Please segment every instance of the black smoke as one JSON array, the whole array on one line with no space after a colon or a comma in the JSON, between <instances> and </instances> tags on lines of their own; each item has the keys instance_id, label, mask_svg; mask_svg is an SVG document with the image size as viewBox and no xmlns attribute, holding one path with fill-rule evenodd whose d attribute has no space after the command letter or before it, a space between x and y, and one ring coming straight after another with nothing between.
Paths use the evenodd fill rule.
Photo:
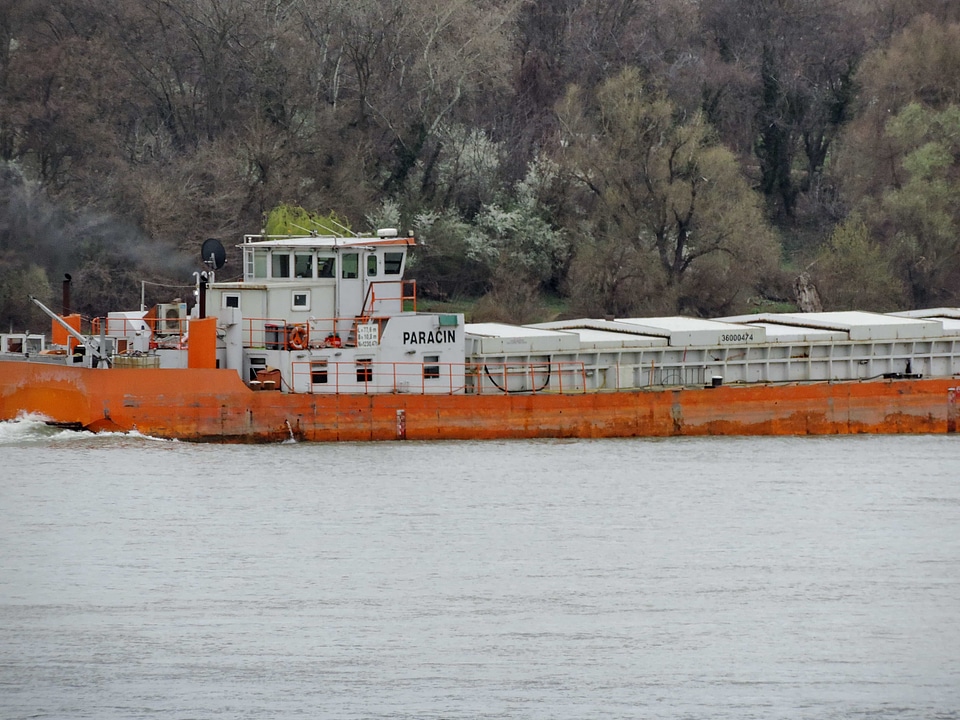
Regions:
<instances>
[{"instance_id":1,"label":"black smoke","mask_svg":"<svg viewBox=\"0 0 960 720\"><path fill-rule=\"evenodd\" d=\"M101 212L66 208L47 195L41 187L25 178L17 165L0 163L0 322L16 320L17 312L8 312L4 307L3 286L8 289L6 304L15 309L20 307L20 296L25 288L18 288L16 275L31 277L34 285L43 286L37 279L37 267L46 274L49 288L37 287L31 294L59 297L59 289L65 274L73 276L71 309L91 317L103 315L112 310L134 310L139 307L142 281L146 281L146 305L180 298L192 301L193 272L202 269L199 259L199 243L196 255L187 256L168 243L146 237L134 224Z\"/></svg>"}]
</instances>

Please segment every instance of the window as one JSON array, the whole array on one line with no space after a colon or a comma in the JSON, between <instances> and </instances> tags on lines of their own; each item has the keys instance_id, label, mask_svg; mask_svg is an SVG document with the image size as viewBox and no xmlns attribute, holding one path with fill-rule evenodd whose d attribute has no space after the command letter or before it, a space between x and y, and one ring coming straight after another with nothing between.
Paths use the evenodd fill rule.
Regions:
<instances>
[{"instance_id":1,"label":"window","mask_svg":"<svg viewBox=\"0 0 960 720\"><path fill-rule=\"evenodd\" d=\"M317 276L319 278L335 278L336 274L335 269L335 257L329 256L318 256L317 261L318 261Z\"/></svg>"},{"instance_id":2,"label":"window","mask_svg":"<svg viewBox=\"0 0 960 720\"><path fill-rule=\"evenodd\" d=\"M269 253L265 250L255 249L248 256L249 261L248 268L248 273L250 277L257 278L267 278L268 257Z\"/></svg>"},{"instance_id":3,"label":"window","mask_svg":"<svg viewBox=\"0 0 960 720\"><path fill-rule=\"evenodd\" d=\"M311 363L311 384L324 384L328 383L328 365L327 361L315 361Z\"/></svg>"},{"instance_id":4,"label":"window","mask_svg":"<svg viewBox=\"0 0 960 720\"><path fill-rule=\"evenodd\" d=\"M225 294L223 297L223 308L240 308L240 296L236 294Z\"/></svg>"},{"instance_id":5,"label":"window","mask_svg":"<svg viewBox=\"0 0 960 720\"><path fill-rule=\"evenodd\" d=\"M257 374L259 370L265 370L267 366L267 361L265 356L260 357L250 357L249 364L249 379L252 381L257 380Z\"/></svg>"},{"instance_id":6,"label":"window","mask_svg":"<svg viewBox=\"0 0 960 720\"><path fill-rule=\"evenodd\" d=\"M292 293L292 309L297 310L310 311L310 292L306 290L299 290Z\"/></svg>"},{"instance_id":7,"label":"window","mask_svg":"<svg viewBox=\"0 0 960 720\"><path fill-rule=\"evenodd\" d=\"M424 379L438 379L440 376L440 368L438 364L428 365L427 363L439 363L439 355L425 355L423 359L424 364L423 367L423 375Z\"/></svg>"},{"instance_id":8,"label":"window","mask_svg":"<svg viewBox=\"0 0 960 720\"><path fill-rule=\"evenodd\" d=\"M286 278L290 277L290 255L287 253L281 253L275 252L272 256L272 277L277 278Z\"/></svg>"},{"instance_id":9,"label":"window","mask_svg":"<svg viewBox=\"0 0 960 720\"><path fill-rule=\"evenodd\" d=\"M388 252L384 254L384 273L387 275L397 275L401 274L404 255L402 252Z\"/></svg>"},{"instance_id":10,"label":"window","mask_svg":"<svg viewBox=\"0 0 960 720\"><path fill-rule=\"evenodd\" d=\"M359 262L359 255L356 253L343 254L342 261L342 278L347 279L353 279L358 278Z\"/></svg>"},{"instance_id":11,"label":"window","mask_svg":"<svg viewBox=\"0 0 960 720\"><path fill-rule=\"evenodd\" d=\"M367 258L367 277L373 277L377 275L377 267L378 261L376 255L369 255Z\"/></svg>"},{"instance_id":12,"label":"window","mask_svg":"<svg viewBox=\"0 0 960 720\"><path fill-rule=\"evenodd\" d=\"M294 275L298 278L313 278L313 254L308 254L296 253L294 257Z\"/></svg>"},{"instance_id":13,"label":"window","mask_svg":"<svg viewBox=\"0 0 960 720\"><path fill-rule=\"evenodd\" d=\"M358 382L365 382L363 383L371 382L373 378L372 365L372 360L368 359L358 359L356 363L356 377Z\"/></svg>"}]
</instances>

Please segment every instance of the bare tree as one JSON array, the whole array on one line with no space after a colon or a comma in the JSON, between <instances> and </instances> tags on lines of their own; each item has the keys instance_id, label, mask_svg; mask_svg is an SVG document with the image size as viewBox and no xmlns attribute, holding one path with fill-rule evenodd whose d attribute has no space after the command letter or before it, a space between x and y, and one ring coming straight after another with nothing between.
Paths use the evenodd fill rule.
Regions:
<instances>
[{"instance_id":1,"label":"bare tree","mask_svg":"<svg viewBox=\"0 0 960 720\"><path fill-rule=\"evenodd\" d=\"M650 273L659 273L665 292L678 310L705 312L731 305L777 262L777 247L761 213L756 197L749 189L731 152L718 143L711 129L700 116L687 119L675 115L676 108L661 93L644 84L636 70L629 69L600 86L592 112L581 91L572 90L561 112L566 133L562 164L579 179L586 194L584 201L599 237L633 245L657 259ZM711 299L696 291L698 272L706 266L724 274L723 286L711 289Z\"/></svg>"},{"instance_id":2,"label":"bare tree","mask_svg":"<svg viewBox=\"0 0 960 720\"><path fill-rule=\"evenodd\" d=\"M728 104L749 98L753 113L748 134L738 133L741 138L753 138L753 152L759 164L759 186L783 221L794 217L800 195L816 188L830 148L839 129L849 118L855 93L852 78L866 45L858 18L846 4L837 0L814 4L801 0L709 0L702 4L704 34L719 61L737 71L733 73L708 72L707 80L722 85L704 87L711 119L727 138L729 118L742 123L744 118ZM723 84L733 79L742 85L724 99Z\"/></svg>"}]
</instances>

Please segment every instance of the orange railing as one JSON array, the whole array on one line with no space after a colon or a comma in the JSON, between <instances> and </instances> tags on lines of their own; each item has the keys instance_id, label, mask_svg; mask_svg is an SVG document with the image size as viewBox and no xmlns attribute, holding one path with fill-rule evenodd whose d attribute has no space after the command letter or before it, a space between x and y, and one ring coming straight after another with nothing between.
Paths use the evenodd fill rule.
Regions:
<instances>
[{"instance_id":1,"label":"orange railing","mask_svg":"<svg viewBox=\"0 0 960 720\"><path fill-rule=\"evenodd\" d=\"M298 350L310 347L338 347L344 345L355 321L351 318L312 318L307 322L291 322L281 318L244 318L244 348L261 348L277 350Z\"/></svg>"},{"instance_id":2,"label":"orange railing","mask_svg":"<svg viewBox=\"0 0 960 720\"><path fill-rule=\"evenodd\" d=\"M376 302L383 303L393 301L397 301L401 312L406 302L411 302L411 311L416 312L417 299L416 280L400 280L398 281L380 281L371 283L368 287L361 311L361 317L366 318L375 313ZM399 283L400 289L400 295L377 293L377 287L389 286L396 287Z\"/></svg>"},{"instance_id":3,"label":"orange railing","mask_svg":"<svg viewBox=\"0 0 960 720\"><path fill-rule=\"evenodd\" d=\"M158 318L154 317L136 318L112 317L95 317L90 319L90 335L96 337L100 335L102 329L106 331L106 335L117 338L117 352L124 352L127 340L132 337L145 326L151 334L150 341L151 347L174 348L184 347L184 342L187 331L188 318Z\"/></svg>"},{"instance_id":4,"label":"orange railing","mask_svg":"<svg viewBox=\"0 0 960 720\"><path fill-rule=\"evenodd\" d=\"M357 325L375 323L378 327L378 337L382 337L384 328L389 319L388 317L361 317L359 318L313 318L305 322L293 322L280 318L244 318L244 347L286 350L298 350L308 348L323 348L349 346L355 346Z\"/></svg>"},{"instance_id":5,"label":"orange railing","mask_svg":"<svg viewBox=\"0 0 960 720\"><path fill-rule=\"evenodd\" d=\"M292 362L292 383L290 389L295 392L361 394L409 393L414 394L501 394L505 393L532 394L544 392L564 394L586 392L586 374L583 362L475 363L405 362L367 362L363 361L337 362L315 358L309 361Z\"/></svg>"},{"instance_id":6,"label":"orange railing","mask_svg":"<svg viewBox=\"0 0 960 720\"><path fill-rule=\"evenodd\" d=\"M181 336L185 334L188 321L188 318L165 318L147 317L143 318L101 317L90 318L91 335L99 335L101 326L106 326L109 335L117 336L132 334L140 329L142 325L146 325L153 335L162 335Z\"/></svg>"}]
</instances>

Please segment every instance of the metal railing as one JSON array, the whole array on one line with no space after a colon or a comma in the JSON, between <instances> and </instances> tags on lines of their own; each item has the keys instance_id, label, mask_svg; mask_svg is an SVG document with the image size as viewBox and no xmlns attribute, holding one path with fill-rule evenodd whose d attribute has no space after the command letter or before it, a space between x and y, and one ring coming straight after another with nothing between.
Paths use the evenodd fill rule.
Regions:
<instances>
[{"instance_id":1,"label":"metal railing","mask_svg":"<svg viewBox=\"0 0 960 720\"><path fill-rule=\"evenodd\" d=\"M244 335L243 346L248 349L301 350L310 347L340 347L353 324L354 319L336 318L319 318L304 322L291 322L281 318L244 318Z\"/></svg>"},{"instance_id":2,"label":"metal railing","mask_svg":"<svg viewBox=\"0 0 960 720\"><path fill-rule=\"evenodd\" d=\"M403 312L405 303L411 303L411 311L416 312L417 295L416 280L396 280L392 281L382 281L372 282L368 287L360 315L363 319L375 314L376 302L384 303L392 301L397 301L399 305L399 310ZM376 290L378 286L391 286L396 287L399 283L400 289L400 295L377 294Z\"/></svg>"},{"instance_id":3,"label":"metal railing","mask_svg":"<svg viewBox=\"0 0 960 720\"><path fill-rule=\"evenodd\" d=\"M400 393L423 394L535 394L539 393L562 394L585 393L587 385L583 362L475 363L340 361L316 359L292 362L292 381L289 389L295 392L343 394L381 394Z\"/></svg>"},{"instance_id":4,"label":"metal railing","mask_svg":"<svg viewBox=\"0 0 960 720\"><path fill-rule=\"evenodd\" d=\"M183 317L171 318L146 317L140 318L110 317L95 317L90 319L90 336L97 337L104 331L105 336L117 339L117 352L125 351L126 343L145 327L150 332L149 343L151 348L180 349L186 347L188 318Z\"/></svg>"},{"instance_id":5,"label":"metal railing","mask_svg":"<svg viewBox=\"0 0 960 720\"><path fill-rule=\"evenodd\" d=\"M356 329L361 319L353 318L312 318L305 322L293 322L280 318L244 318L243 346L248 349L293 350L351 347L356 345ZM376 323L378 331L377 337L382 337L383 329L389 318L382 317L362 318L362 324Z\"/></svg>"}]
</instances>

